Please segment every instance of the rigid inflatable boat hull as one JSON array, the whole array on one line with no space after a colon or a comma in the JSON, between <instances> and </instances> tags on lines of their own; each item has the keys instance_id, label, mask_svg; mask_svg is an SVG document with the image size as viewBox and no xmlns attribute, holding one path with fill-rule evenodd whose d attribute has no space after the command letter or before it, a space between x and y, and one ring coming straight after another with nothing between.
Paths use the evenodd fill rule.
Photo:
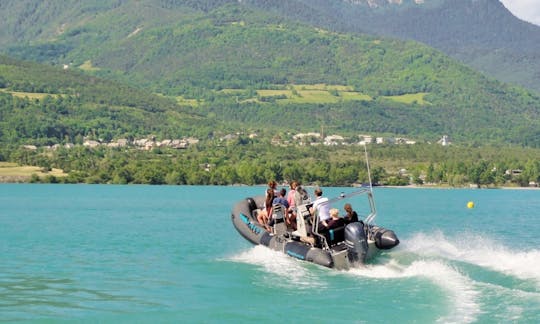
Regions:
<instances>
[{"instance_id":1,"label":"rigid inflatable boat hull","mask_svg":"<svg viewBox=\"0 0 540 324\"><path fill-rule=\"evenodd\" d=\"M264 196L259 196L252 198L247 198L237 203L233 208L231 215L232 222L237 231L248 241L256 245L262 245L295 258L331 268L346 269L350 267L363 264L382 250L386 250L398 245L399 241L393 231L376 226L366 226L362 222L352 223L345 227L345 239L342 245L328 249L323 249L291 238L290 233L286 235L274 235L267 232L261 224L259 224L254 214L255 210L264 206ZM368 235L373 238L368 240Z\"/></svg>"}]
</instances>

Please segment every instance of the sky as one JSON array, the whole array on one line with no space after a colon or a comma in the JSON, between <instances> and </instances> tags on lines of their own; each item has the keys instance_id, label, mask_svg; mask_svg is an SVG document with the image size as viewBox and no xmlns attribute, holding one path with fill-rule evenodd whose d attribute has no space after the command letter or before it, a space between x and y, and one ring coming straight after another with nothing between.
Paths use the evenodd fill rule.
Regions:
<instances>
[{"instance_id":1,"label":"sky","mask_svg":"<svg viewBox=\"0 0 540 324\"><path fill-rule=\"evenodd\" d=\"M510 11L517 17L521 19L532 23L540 26L540 0L499 0L504 4L506 8Z\"/></svg>"}]
</instances>

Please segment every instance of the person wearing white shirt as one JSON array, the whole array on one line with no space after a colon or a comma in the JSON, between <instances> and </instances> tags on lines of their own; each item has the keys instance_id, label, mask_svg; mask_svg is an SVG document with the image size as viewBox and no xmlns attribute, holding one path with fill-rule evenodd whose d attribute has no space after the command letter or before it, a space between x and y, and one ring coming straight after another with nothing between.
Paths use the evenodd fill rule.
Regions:
<instances>
[{"instance_id":1,"label":"person wearing white shirt","mask_svg":"<svg viewBox=\"0 0 540 324\"><path fill-rule=\"evenodd\" d=\"M322 196L323 192L320 188L316 188L314 192L315 196L315 200L313 203L312 210L311 208L312 215L315 211L317 213L320 222L325 222L329 220L331 218L330 213L330 206L329 199L326 197Z\"/></svg>"}]
</instances>

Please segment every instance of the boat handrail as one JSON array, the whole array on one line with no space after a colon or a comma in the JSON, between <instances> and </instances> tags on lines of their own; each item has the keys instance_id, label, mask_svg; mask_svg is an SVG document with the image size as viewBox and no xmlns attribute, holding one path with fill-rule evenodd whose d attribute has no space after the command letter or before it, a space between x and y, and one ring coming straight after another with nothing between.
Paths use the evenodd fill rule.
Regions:
<instances>
[{"instance_id":1,"label":"boat handrail","mask_svg":"<svg viewBox=\"0 0 540 324\"><path fill-rule=\"evenodd\" d=\"M365 222L367 225L371 225L373 222L377 214L372 192L369 192L368 195L369 204L370 204L371 213L366 217Z\"/></svg>"},{"instance_id":2,"label":"boat handrail","mask_svg":"<svg viewBox=\"0 0 540 324\"><path fill-rule=\"evenodd\" d=\"M322 248L325 250L329 250L330 248L327 241L326 242L326 238L324 235L320 234L318 230L319 220L318 210L314 210L312 229L312 234L317 235L315 236L319 237L320 241L322 244Z\"/></svg>"},{"instance_id":3,"label":"boat handrail","mask_svg":"<svg viewBox=\"0 0 540 324\"><path fill-rule=\"evenodd\" d=\"M363 187L360 189L346 194L343 192L338 196L330 199L324 204L329 203L329 204L345 199L358 195L363 194L368 194L372 191L370 190L372 189Z\"/></svg>"},{"instance_id":4,"label":"boat handrail","mask_svg":"<svg viewBox=\"0 0 540 324\"><path fill-rule=\"evenodd\" d=\"M360 189L346 194L342 192L339 196L332 198L325 202L321 203L321 205L326 204L331 204L357 195L366 194L368 195L369 206L371 211L364 221L367 225L372 224L377 214L374 200L373 196L373 192L371 187L365 187Z\"/></svg>"}]
</instances>

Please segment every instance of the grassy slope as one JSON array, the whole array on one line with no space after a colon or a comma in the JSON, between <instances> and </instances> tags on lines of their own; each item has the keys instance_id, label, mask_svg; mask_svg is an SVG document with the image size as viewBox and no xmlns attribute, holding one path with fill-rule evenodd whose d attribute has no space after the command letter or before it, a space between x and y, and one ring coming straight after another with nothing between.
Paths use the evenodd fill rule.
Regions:
<instances>
[{"instance_id":1,"label":"grassy slope","mask_svg":"<svg viewBox=\"0 0 540 324\"><path fill-rule=\"evenodd\" d=\"M53 168L49 171L44 171L43 168L32 166L21 166L17 164L13 163L5 162L0 162L0 182L13 182L22 181L26 182L34 175L40 178L43 178L47 176L62 177L68 176L62 170Z\"/></svg>"}]
</instances>

